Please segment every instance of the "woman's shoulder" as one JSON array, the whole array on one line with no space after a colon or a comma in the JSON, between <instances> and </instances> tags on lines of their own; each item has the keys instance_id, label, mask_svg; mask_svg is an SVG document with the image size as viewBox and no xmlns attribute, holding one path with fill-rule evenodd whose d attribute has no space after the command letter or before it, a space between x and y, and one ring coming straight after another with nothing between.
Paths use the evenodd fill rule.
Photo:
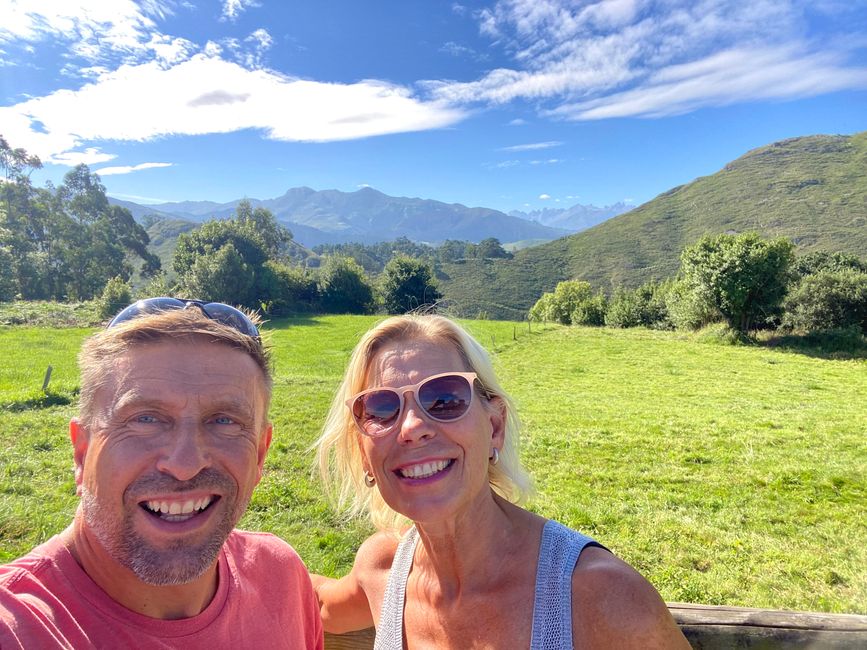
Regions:
<instances>
[{"instance_id":1,"label":"woman's shoulder","mask_svg":"<svg viewBox=\"0 0 867 650\"><path fill-rule=\"evenodd\" d=\"M395 554L403 536L400 531L379 531L367 538L361 545L356 554L355 565L354 569L364 573L386 571L390 570Z\"/></svg>"},{"instance_id":2,"label":"woman's shoulder","mask_svg":"<svg viewBox=\"0 0 867 650\"><path fill-rule=\"evenodd\" d=\"M589 545L582 553L572 576L572 588L573 630L584 638L594 642L588 645L627 648L631 647L654 648L689 647L673 620L664 601L654 587L630 565L603 548Z\"/></svg>"}]
</instances>

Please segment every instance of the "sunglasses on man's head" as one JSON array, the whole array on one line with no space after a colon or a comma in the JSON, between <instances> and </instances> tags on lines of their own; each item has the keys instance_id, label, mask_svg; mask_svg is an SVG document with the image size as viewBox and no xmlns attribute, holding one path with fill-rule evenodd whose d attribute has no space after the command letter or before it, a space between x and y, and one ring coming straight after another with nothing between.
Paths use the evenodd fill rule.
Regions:
<instances>
[{"instance_id":1,"label":"sunglasses on man's head","mask_svg":"<svg viewBox=\"0 0 867 650\"><path fill-rule=\"evenodd\" d=\"M473 372L451 372L431 376L416 384L393 388L389 387L372 388L359 393L346 402L360 431L365 435L372 437L378 437L386 435L395 429L401 419L405 404L405 394L411 391L416 402L428 417L439 422L454 422L467 414L470 408L473 394L473 386L478 376Z\"/></svg>"},{"instance_id":2,"label":"sunglasses on man's head","mask_svg":"<svg viewBox=\"0 0 867 650\"><path fill-rule=\"evenodd\" d=\"M154 297L140 300L127 307L117 314L106 327L110 328L120 323L134 319L145 314L150 314L193 307L198 308L207 318L228 326L246 335L259 339L259 330L249 317L241 311L229 305L217 302L208 302L167 297Z\"/></svg>"}]
</instances>

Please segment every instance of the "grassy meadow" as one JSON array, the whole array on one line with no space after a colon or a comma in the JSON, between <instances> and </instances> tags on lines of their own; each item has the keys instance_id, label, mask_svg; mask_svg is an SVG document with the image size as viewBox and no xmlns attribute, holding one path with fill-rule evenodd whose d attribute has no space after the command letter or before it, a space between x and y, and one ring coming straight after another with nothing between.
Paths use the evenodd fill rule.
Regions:
<instances>
[{"instance_id":1,"label":"grassy meadow","mask_svg":"<svg viewBox=\"0 0 867 650\"><path fill-rule=\"evenodd\" d=\"M867 614L867 361L833 359L759 346L728 346L701 342L682 334L650 331L528 326L506 322L467 321L467 325L493 354L501 380L516 400L524 426L521 454L536 482L537 496L529 507L595 537L647 575L668 601ZM270 323L276 370L272 414L276 430L264 477L241 526L274 532L293 544L313 571L335 575L348 571L355 549L370 529L365 522L346 523L330 509L311 470L313 443L354 342L378 316L328 316L280 320ZM90 329L0 328L0 563L15 557L68 525L76 504L66 423L74 413L77 388L75 353ZM47 364L54 368L48 396L40 391Z\"/></svg>"}]
</instances>

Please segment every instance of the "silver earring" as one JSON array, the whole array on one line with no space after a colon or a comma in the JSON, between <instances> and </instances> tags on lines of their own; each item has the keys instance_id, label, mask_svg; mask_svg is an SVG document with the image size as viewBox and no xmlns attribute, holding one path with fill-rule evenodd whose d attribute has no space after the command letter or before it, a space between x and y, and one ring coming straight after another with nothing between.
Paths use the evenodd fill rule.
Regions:
<instances>
[{"instance_id":1,"label":"silver earring","mask_svg":"<svg viewBox=\"0 0 867 650\"><path fill-rule=\"evenodd\" d=\"M368 488L372 488L375 485L376 481L375 477L369 472L365 471L363 477L364 483Z\"/></svg>"},{"instance_id":2,"label":"silver earring","mask_svg":"<svg viewBox=\"0 0 867 650\"><path fill-rule=\"evenodd\" d=\"M495 465L498 463L499 459L499 452L497 448L493 448L493 452L491 458L489 459L491 464Z\"/></svg>"}]
</instances>

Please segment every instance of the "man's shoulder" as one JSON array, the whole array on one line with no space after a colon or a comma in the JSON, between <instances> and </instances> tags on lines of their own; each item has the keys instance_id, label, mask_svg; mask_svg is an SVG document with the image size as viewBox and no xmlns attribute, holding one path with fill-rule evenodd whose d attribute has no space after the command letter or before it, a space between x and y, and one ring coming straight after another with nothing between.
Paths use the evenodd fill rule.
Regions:
<instances>
[{"instance_id":1,"label":"man's shoulder","mask_svg":"<svg viewBox=\"0 0 867 650\"><path fill-rule=\"evenodd\" d=\"M62 544L58 537L54 537L45 543L35 548L30 552L7 563L0 565L0 586L4 595L13 594L20 590L26 590L29 582L36 581L41 581L50 576L57 567L57 555L62 548Z\"/></svg>"},{"instance_id":2,"label":"man's shoulder","mask_svg":"<svg viewBox=\"0 0 867 650\"><path fill-rule=\"evenodd\" d=\"M289 573L300 573L307 574L307 569L297 552L286 542L272 533L239 530L235 529L229 536L225 544L227 553L240 571L244 573L252 571L259 572L267 572L273 575L277 575Z\"/></svg>"}]
</instances>

